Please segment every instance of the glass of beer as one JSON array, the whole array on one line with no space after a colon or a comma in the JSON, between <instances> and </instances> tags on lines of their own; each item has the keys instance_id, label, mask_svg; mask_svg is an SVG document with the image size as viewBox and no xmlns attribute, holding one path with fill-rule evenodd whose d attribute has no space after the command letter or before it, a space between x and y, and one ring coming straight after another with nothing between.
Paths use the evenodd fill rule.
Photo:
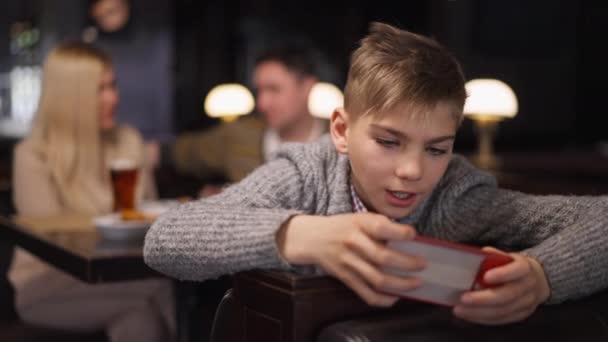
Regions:
<instances>
[{"instance_id":1,"label":"glass of beer","mask_svg":"<svg viewBox=\"0 0 608 342\"><path fill-rule=\"evenodd\" d=\"M136 206L136 189L138 178L138 171L136 163L134 161L126 159L118 159L111 162L110 166L114 200L114 211L131 210L135 210Z\"/></svg>"}]
</instances>

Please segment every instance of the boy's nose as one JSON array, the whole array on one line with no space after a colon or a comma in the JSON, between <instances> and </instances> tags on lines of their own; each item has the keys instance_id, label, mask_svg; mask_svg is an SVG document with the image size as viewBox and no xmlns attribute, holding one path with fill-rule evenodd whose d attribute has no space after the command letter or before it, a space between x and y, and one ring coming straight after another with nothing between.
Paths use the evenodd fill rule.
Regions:
<instances>
[{"instance_id":1,"label":"boy's nose","mask_svg":"<svg viewBox=\"0 0 608 342\"><path fill-rule=\"evenodd\" d=\"M398 158L396 167L395 171L395 175L400 178L405 179L412 181L416 181L421 179L423 174L423 166L422 155L418 153L413 153L413 154L405 156Z\"/></svg>"}]
</instances>

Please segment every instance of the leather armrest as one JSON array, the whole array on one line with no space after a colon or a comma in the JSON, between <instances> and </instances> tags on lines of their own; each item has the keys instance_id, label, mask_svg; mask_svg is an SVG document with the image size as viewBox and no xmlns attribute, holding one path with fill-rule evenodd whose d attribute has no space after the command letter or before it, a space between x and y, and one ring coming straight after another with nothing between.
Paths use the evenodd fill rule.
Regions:
<instances>
[{"instance_id":1,"label":"leather armrest","mask_svg":"<svg viewBox=\"0 0 608 342\"><path fill-rule=\"evenodd\" d=\"M436 341L440 340L465 341L487 339L491 341L510 341L534 339L560 341L589 341L608 340L608 290L586 298L558 305L541 306L534 315L522 322L505 326L490 327L473 324L455 318L449 309L402 299L394 308L381 309L368 306L340 282L330 277L322 276L299 275L291 272L254 271L239 273L235 278L233 295L236 314L230 319L232 323L228 325L232 334L230 341L251 342L307 342L311 341L330 342L371 341L375 342L394 341ZM224 313L218 311L218 321Z\"/></svg>"},{"instance_id":2,"label":"leather armrest","mask_svg":"<svg viewBox=\"0 0 608 342\"><path fill-rule=\"evenodd\" d=\"M233 295L235 296L240 315L231 327L241 334L236 341L243 342L313 342L323 328L334 322L368 316L378 312L391 312L407 310L418 310L430 306L411 301L403 301L391 309L381 309L367 305L353 292L336 279L327 276L303 275L290 272L266 271L252 271L238 274L235 278Z\"/></svg>"},{"instance_id":3,"label":"leather armrest","mask_svg":"<svg viewBox=\"0 0 608 342\"><path fill-rule=\"evenodd\" d=\"M229 289L221 300L214 317L213 324L210 336L210 342L221 342L236 341L238 337L237 334L238 329L235 329L236 324L239 320L239 307L233 294L231 289Z\"/></svg>"},{"instance_id":4,"label":"leather armrest","mask_svg":"<svg viewBox=\"0 0 608 342\"><path fill-rule=\"evenodd\" d=\"M449 309L436 307L426 311L401 312L394 314L382 314L335 323L324 328L318 337L317 342L347 342L370 341L376 342L403 341L413 342L420 341L431 342L448 340L452 342L463 341L512 341L536 339L555 341L608 341L608 325L606 319L606 307L608 303L608 291L585 299L559 305L540 307L532 316L521 322L503 326L481 326L454 318Z\"/></svg>"}]
</instances>

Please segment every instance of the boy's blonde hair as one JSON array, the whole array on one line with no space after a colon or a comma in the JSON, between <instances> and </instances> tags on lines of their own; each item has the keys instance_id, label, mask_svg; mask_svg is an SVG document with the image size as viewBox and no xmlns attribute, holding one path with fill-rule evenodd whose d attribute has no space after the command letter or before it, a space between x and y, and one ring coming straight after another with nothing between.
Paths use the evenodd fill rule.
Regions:
<instances>
[{"instance_id":1,"label":"boy's blonde hair","mask_svg":"<svg viewBox=\"0 0 608 342\"><path fill-rule=\"evenodd\" d=\"M454 118L460 123L466 94L464 86L465 80L460 66L455 57L442 46L432 39L380 23L371 23L370 32L361 42L360 46L353 52L345 90L345 109L353 119L371 113L386 113L404 105L418 109L431 109L440 102L446 102L452 105Z\"/></svg>"},{"instance_id":2,"label":"boy's blonde hair","mask_svg":"<svg viewBox=\"0 0 608 342\"><path fill-rule=\"evenodd\" d=\"M107 171L104 164L99 121L99 88L103 71L113 67L109 56L93 46L79 42L65 42L53 49L48 56L44 65L41 96L39 100L37 112L30 137L35 149L48 163L53 180L58 189L61 202L71 209L78 212L93 213L99 210L98 205L94 200L89 185L91 181L106 181Z\"/></svg>"}]
</instances>

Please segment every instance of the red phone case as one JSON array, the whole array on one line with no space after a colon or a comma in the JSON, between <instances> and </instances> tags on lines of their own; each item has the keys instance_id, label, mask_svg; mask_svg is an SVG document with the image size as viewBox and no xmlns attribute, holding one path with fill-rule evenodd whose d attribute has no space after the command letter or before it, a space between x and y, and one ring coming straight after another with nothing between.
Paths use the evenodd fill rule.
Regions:
<instances>
[{"instance_id":1,"label":"red phone case","mask_svg":"<svg viewBox=\"0 0 608 342\"><path fill-rule=\"evenodd\" d=\"M491 252L484 252L488 254L480 266L480 268L476 278L476 282L481 286L486 288L491 286L484 281L484 276L486 272L493 268L505 265L513 261L512 256Z\"/></svg>"}]
</instances>

